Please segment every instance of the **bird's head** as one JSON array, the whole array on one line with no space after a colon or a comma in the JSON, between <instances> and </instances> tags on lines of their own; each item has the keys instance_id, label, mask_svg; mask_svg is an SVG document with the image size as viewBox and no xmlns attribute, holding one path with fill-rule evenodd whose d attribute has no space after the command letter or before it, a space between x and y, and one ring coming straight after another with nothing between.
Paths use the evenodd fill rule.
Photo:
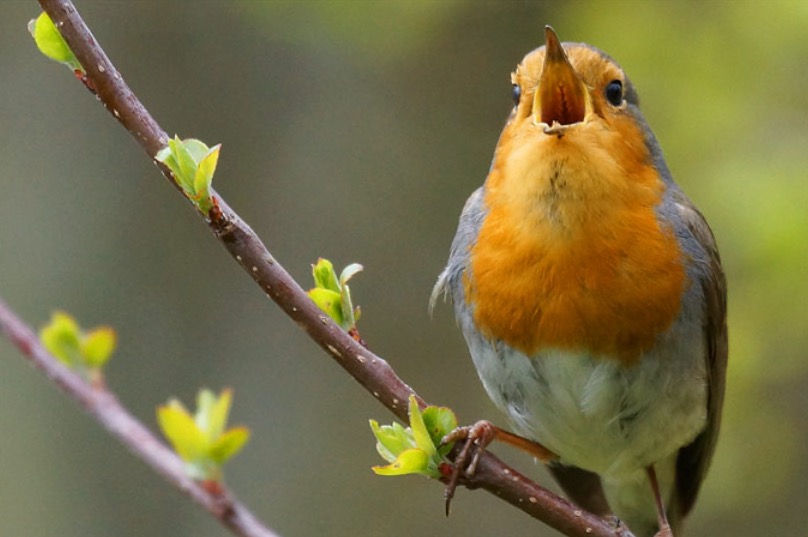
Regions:
<instances>
[{"instance_id":1,"label":"bird's head","mask_svg":"<svg viewBox=\"0 0 808 537\"><path fill-rule=\"evenodd\" d=\"M560 194L566 187L572 199L624 196L625 189L644 184L659 193L659 177L667 183L669 175L660 150L638 107L638 97L623 69L607 54L589 45L577 43L561 43L551 27L545 29L546 44L527 54L512 75L514 108L500 138L488 183L490 191L502 187L526 204L526 211L536 206L533 202L536 198L547 199L547 193Z\"/></svg>"},{"instance_id":2,"label":"bird's head","mask_svg":"<svg viewBox=\"0 0 808 537\"><path fill-rule=\"evenodd\" d=\"M515 104L513 120L521 125L526 122L548 135L560 136L577 129L608 126L618 130L622 123L636 123L636 118L628 106L637 107L637 94L621 67L605 53L586 44L570 43L561 43L552 28L547 26L545 30L546 44L526 56L512 75L513 93Z\"/></svg>"}]
</instances>

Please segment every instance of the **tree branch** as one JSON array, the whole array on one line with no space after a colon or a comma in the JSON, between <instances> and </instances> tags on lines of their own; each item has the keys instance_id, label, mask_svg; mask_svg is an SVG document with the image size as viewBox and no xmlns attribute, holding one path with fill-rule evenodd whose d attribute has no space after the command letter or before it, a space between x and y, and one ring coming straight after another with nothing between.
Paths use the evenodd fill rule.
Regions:
<instances>
[{"instance_id":1,"label":"tree branch","mask_svg":"<svg viewBox=\"0 0 808 537\"><path fill-rule=\"evenodd\" d=\"M274 259L256 234L216 193L211 193L218 203L205 219L213 234L219 239L231 255L266 294L342 367L367 390L402 420L407 420L407 398L415 392L396 375L387 362L359 344L314 305L304 291ZM42 7L49 15L86 71L89 84L107 109L133 136L152 160L160 149L166 145L168 136L131 91L99 45L69 0L38 0ZM539 486L506 465L490 453L484 453L475 475L462 483L470 488L482 488L500 497L531 516L572 537L612 537L620 532L595 515L582 511L565 500ZM168 169L157 163L166 179L177 186ZM425 406L425 402L418 397L419 404Z\"/></svg>"},{"instance_id":2,"label":"tree branch","mask_svg":"<svg viewBox=\"0 0 808 537\"><path fill-rule=\"evenodd\" d=\"M187 476L182 460L151 433L149 429L127 411L113 393L100 386L91 385L76 372L63 365L44 348L35 333L0 300L0 329L4 334L38 370L42 372L67 395L75 400L109 432L137 456L222 523L235 534L244 537L277 537L276 533L266 528L224 487L217 493L209 491L198 482Z\"/></svg>"}]
</instances>

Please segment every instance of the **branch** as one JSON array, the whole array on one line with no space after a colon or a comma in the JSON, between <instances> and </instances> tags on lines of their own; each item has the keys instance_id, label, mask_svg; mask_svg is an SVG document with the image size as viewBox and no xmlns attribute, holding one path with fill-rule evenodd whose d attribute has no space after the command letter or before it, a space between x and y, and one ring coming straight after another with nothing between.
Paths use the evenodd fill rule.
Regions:
<instances>
[{"instance_id":1,"label":"branch","mask_svg":"<svg viewBox=\"0 0 808 537\"><path fill-rule=\"evenodd\" d=\"M407 398L415 392L396 375L387 362L358 343L318 309L301 288L272 256L257 235L216 193L211 191L217 203L207 216L206 221L214 236L218 238L231 255L262 290L346 371L400 419L407 421ZM97 42L69 0L39 0L86 71L90 86L109 112L129 131L151 159L167 144L168 136L135 96ZM539 486L506 465L490 453L483 453L475 476L465 479L463 484L470 488L483 488L563 533L575 537L614 537L616 530L597 516L582 511L565 500ZM157 162L165 178L177 186L168 169ZM425 406L423 399L418 398L419 405Z\"/></svg>"},{"instance_id":2,"label":"branch","mask_svg":"<svg viewBox=\"0 0 808 537\"><path fill-rule=\"evenodd\" d=\"M208 490L199 483L187 476L181 459L153 435L150 430L127 411L113 394L102 387L91 385L77 373L61 363L44 348L35 333L0 299L0 328L6 336L38 370L42 372L67 395L75 400L109 432L132 452L213 516L234 533L243 537L278 537L275 533L265 527L224 487L217 493Z\"/></svg>"}]
</instances>

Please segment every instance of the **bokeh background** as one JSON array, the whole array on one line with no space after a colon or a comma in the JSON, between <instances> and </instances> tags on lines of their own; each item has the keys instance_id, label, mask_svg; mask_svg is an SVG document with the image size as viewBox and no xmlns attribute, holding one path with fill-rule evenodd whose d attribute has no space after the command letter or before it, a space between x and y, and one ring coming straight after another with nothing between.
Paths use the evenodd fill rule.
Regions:
<instances>
[{"instance_id":1,"label":"bokeh background","mask_svg":"<svg viewBox=\"0 0 808 537\"><path fill-rule=\"evenodd\" d=\"M444 263L464 198L483 181L498 134L511 105L509 73L524 54L542 43L542 25L552 23L562 39L595 43L620 61L639 89L645 113L662 144L675 177L708 217L720 244L730 287L731 363L723 434L712 472L688 528L690 536L802 535L808 503L806 354L808 286L808 98L808 3L800 1L511 2L417 1L87 1L77 3L94 32L135 92L169 132L224 144L215 186L265 240L279 261L307 286L311 262L324 255L340 266L359 260L367 269L351 285L364 314L360 327L365 338L423 397L454 408L464 423L483 418L504 422L484 395L447 306L429 318L426 301ZM250 425L254 438L227 469L227 482L256 513L283 536L550 535L554 533L486 493L460 490L450 519L444 519L440 485L416 477L392 479L373 476L369 467L380 462L366 420L391 416L297 329L247 278L128 135L64 69L38 55L25 24L40 11L35 1L4 0L0 11L0 295L29 322L39 327L56 307L70 311L86 326L109 323L119 330L120 348L107 370L109 384L132 410L155 430L154 407L174 395L190 404L199 386L235 388L234 422ZM30 367L6 341L0 341L0 534L7 536L225 536L229 533L135 459ZM496 452L545 483L549 478L527 458L498 446Z\"/></svg>"}]
</instances>

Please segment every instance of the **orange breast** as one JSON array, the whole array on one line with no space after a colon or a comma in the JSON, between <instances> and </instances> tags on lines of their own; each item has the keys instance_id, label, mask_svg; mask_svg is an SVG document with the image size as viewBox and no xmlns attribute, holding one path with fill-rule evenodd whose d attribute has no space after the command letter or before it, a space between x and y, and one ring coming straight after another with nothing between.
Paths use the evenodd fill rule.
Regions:
<instances>
[{"instance_id":1,"label":"orange breast","mask_svg":"<svg viewBox=\"0 0 808 537\"><path fill-rule=\"evenodd\" d=\"M670 326L678 313L685 280L682 254L671 229L659 223L655 211L664 187L650 163L635 156L589 151L585 137L572 144L565 138L546 137L539 146L528 147L530 157L520 158L513 140L505 135L486 185L485 202L489 211L471 252L471 272L466 274L466 297L478 326L487 336L500 339L527 354L546 348L582 351L630 362L654 344L656 336Z\"/></svg>"}]
</instances>

